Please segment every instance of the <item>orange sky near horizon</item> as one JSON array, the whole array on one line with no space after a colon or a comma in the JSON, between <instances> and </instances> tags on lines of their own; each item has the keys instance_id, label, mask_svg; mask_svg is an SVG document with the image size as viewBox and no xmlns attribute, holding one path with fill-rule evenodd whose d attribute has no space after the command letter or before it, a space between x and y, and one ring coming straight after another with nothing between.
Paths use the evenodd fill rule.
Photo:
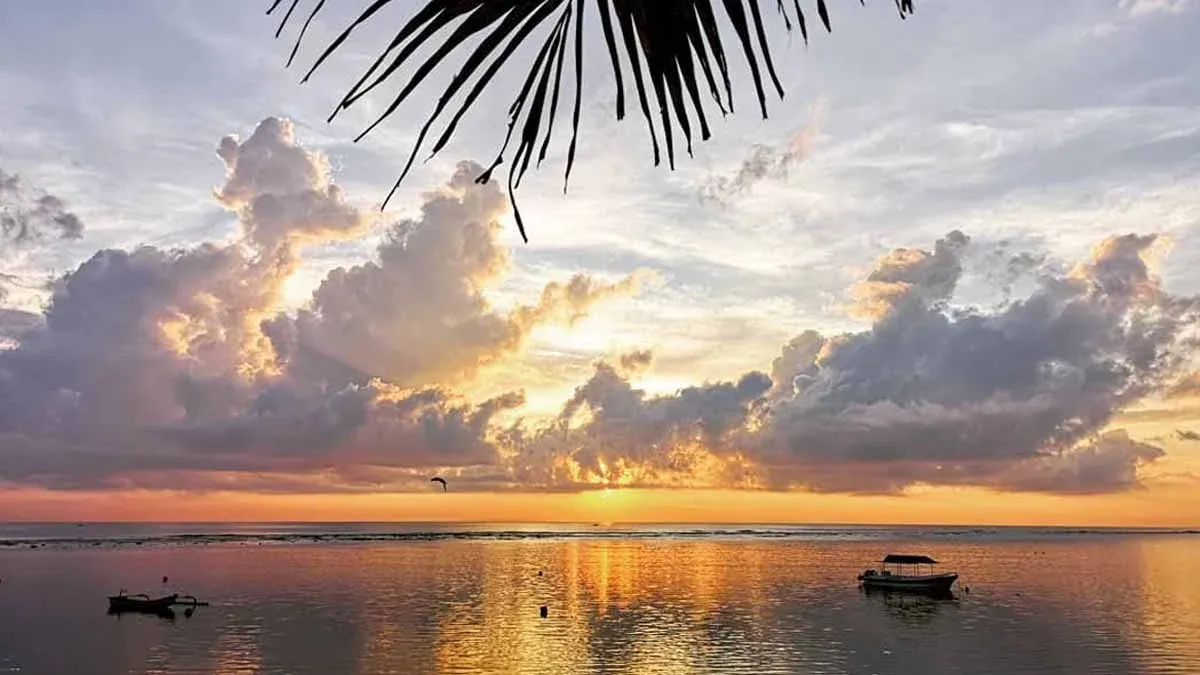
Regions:
<instances>
[{"instance_id":1,"label":"orange sky near horizon","mask_svg":"<svg viewBox=\"0 0 1200 675\"><path fill-rule=\"evenodd\" d=\"M244 491L204 492L135 490L61 491L19 487L0 489L0 522L31 521L54 522L450 522L799 523L1092 526L1200 528L1200 453L1194 445L1172 438L1173 429L1190 426L1200 413L1191 399L1124 413L1116 422L1141 438L1154 439L1168 450L1167 455L1142 476L1144 488L1121 493L1081 495L998 492L981 488L916 486L901 497L731 489L614 489L574 493L532 492L439 492L342 495L326 494L263 494Z\"/></svg>"},{"instance_id":2,"label":"orange sky near horizon","mask_svg":"<svg viewBox=\"0 0 1200 675\"><path fill-rule=\"evenodd\" d=\"M161 491L97 492L57 492L27 489L0 491L0 521L235 522L456 522L793 523L1102 526L1200 528L1200 493L1191 484L1157 484L1148 489L1113 495L1073 496L999 493L968 488L923 488L903 497L841 495L734 490L609 490L574 494L522 493L479 493L344 495L269 495L245 493L181 493Z\"/></svg>"}]
</instances>

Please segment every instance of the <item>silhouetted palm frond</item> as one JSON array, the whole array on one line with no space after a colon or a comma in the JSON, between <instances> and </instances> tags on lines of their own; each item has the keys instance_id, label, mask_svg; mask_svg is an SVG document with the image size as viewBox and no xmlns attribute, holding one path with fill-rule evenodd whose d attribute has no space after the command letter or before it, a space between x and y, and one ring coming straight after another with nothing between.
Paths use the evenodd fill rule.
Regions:
<instances>
[{"instance_id":1,"label":"silhouetted palm frond","mask_svg":"<svg viewBox=\"0 0 1200 675\"><path fill-rule=\"evenodd\" d=\"M520 45L536 39L544 40L508 112L508 132L495 160L477 180L485 183L503 160L516 134L518 144L509 164L507 188L521 236L527 241L524 225L514 195L536 152L538 165L547 155L558 110L564 65L571 51L575 82L571 137L566 160L564 191L575 159L581 106L585 5L595 6L616 83L616 116L619 121L626 113L625 75L631 76L639 110L648 127L655 166L660 164L664 148L669 167L674 168L678 132L691 156L694 134L707 141L711 134L700 90L705 87L723 116L734 109L727 49L720 36L719 14L731 28L745 59L763 117L767 117L767 87L783 97L764 28L761 0L406 0L425 3L396 33L388 46L343 97L329 120L390 79L422 45L433 48L378 119L356 138L356 142L390 116L439 65L473 38L479 38L463 65L446 86L388 198L392 196L407 175L435 123L445 122L430 152L435 156L449 141L463 117ZM276 38L294 18L307 14L288 60L290 66L312 20L326 6L326 0L288 0L271 0L267 15L286 6ZM324 49L304 77L305 82L347 39L393 0L372 0L362 13ZM798 27L806 43L809 25L799 0L775 0L777 13L788 31ZM825 0L815 0L817 15L827 31L831 28ZM893 0L902 18L913 11L913 0ZM448 112L453 100L461 96L453 115ZM622 52L629 66L622 66Z\"/></svg>"}]
</instances>

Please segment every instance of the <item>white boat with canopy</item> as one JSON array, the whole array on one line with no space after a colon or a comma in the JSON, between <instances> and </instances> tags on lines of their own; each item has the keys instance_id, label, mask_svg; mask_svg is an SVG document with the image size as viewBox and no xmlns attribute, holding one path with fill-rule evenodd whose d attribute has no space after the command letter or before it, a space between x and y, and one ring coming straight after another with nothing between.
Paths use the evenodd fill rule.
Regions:
<instances>
[{"instance_id":1,"label":"white boat with canopy","mask_svg":"<svg viewBox=\"0 0 1200 675\"><path fill-rule=\"evenodd\" d=\"M868 569L857 577L864 588L883 590L903 590L927 592L948 592L959 576L955 572L936 573L932 567L940 563L926 555L887 554L882 561L882 570ZM922 566L927 566L927 573L923 574Z\"/></svg>"}]
</instances>

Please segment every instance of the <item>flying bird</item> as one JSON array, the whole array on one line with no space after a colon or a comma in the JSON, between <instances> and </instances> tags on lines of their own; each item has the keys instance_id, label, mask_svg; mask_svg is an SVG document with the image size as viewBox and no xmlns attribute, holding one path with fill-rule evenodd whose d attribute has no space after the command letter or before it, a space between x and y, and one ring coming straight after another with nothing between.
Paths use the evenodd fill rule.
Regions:
<instances>
[{"instance_id":1,"label":"flying bird","mask_svg":"<svg viewBox=\"0 0 1200 675\"><path fill-rule=\"evenodd\" d=\"M430 479L430 482L436 482L441 484L444 492L448 491L447 490L447 484L444 478L438 477L434 477Z\"/></svg>"}]
</instances>

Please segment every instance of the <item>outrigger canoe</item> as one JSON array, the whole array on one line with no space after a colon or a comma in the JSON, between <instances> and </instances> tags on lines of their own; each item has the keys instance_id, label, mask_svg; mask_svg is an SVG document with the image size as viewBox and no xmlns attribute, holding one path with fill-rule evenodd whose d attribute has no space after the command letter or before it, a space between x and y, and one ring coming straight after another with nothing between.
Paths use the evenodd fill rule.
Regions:
<instances>
[{"instance_id":1,"label":"outrigger canoe","mask_svg":"<svg viewBox=\"0 0 1200 675\"><path fill-rule=\"evenodd\" d=\"M171 608L178 601L179 595L171 595L153 599L144 594L127 595L123 593L115 596L109 596L109 610L116 612L131 612L160 613Z\"/></svg>"}]
</instances>

